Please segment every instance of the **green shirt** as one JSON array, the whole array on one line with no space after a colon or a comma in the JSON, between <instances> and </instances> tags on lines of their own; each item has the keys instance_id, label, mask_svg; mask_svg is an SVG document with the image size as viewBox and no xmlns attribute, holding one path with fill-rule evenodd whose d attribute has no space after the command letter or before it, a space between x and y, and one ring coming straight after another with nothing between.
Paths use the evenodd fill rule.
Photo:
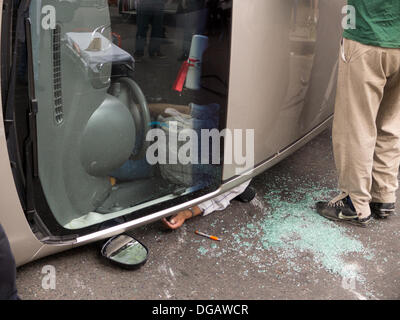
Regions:
<instances>
[{"instance_id":1,"label":"green shirt","mask_svg":"<svg viewBox=\"0 0 400 320\"><path fill-rule=\"evenodd\" d=\"M348 0L348 4L356 8L356 29L345 29L343 36L346 38L359 42L366 45L370 45L388 48L400 48L400 0Z\"/></svg>"}]
</instances>

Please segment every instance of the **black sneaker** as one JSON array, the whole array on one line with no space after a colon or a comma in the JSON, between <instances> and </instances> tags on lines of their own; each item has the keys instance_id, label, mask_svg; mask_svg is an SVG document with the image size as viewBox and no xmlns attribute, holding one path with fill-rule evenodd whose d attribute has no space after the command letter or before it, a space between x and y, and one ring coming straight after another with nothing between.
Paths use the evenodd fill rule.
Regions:
<instances>
[{"instance_id":1,"label":"black sneaker","mask_svg":"<svg viewBox=\"0 0 400 320\"><path fill-rule=\"evenodd\" d=\"M250 202L255 198L256 194L256 193L253 188L249 187L247 187L243 193L233 199L244 203L248 203Z\"/></svg>"},{"instance_id":2,"label":"black sneaker","mask_svg":"<svg viewBox=\"0 0 400 320\"><path fill-rule=\"evenodd\" d=\"M371 210L372 214L378 218L383 219L395 214L395 203L381 203L371 202L370 205Z\"/></svg>"},{"instance_id":3,"label":"black sneaker","mask_svg":"<svg viewBox=\"0 0 400 320\"><path fill-rule=\"evenodd\" d=\"M318 202L316 205L317 212L322 216L330 220L335 221L342 221L350 224L359 226L366 227L371 220L371 216L364 218L359 218L356 212L351 204L348 199L349 198L345 198L341 200L334 201L335 199L329 202Z\"/></svg>"}]
</instances>

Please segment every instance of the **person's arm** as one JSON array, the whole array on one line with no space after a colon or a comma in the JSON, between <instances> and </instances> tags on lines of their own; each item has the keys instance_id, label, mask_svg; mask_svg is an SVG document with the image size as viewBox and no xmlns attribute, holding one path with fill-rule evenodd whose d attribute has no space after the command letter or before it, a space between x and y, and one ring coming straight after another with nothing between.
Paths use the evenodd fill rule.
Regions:
<instances>
[{"instance_id":1,"label":"person's arm","mask_svg":"<svg viewBox=\"0 0 400 320\"><path fill-rule=\"evenodd\" d=\"M175 215L169 220L167 219L163 219L163 223L169 228L174 230L179 228L183 225L185 221L194 217L200 215L204 212L197 206L196 206L189 209L181 211Z\"/></svg>"}]
</instances>

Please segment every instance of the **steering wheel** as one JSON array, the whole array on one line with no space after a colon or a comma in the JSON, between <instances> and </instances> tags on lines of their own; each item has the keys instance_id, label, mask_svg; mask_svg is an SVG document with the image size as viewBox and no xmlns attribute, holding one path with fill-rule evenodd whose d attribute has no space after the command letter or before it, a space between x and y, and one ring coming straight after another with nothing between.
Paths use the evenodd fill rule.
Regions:
<instances>
[{"instance_id":1,"label":"steering wheel","mask_svg":"<svg viewBox=\"0 0 400 320\"><path fill-rule=\"evenodd\" d=\"M150 129L151 118L150 113L145 96L137 83L129 77L121 77L119 78L113 79L112 83L110 87L109 93L119 99L130 111L134 120L136 129L136 137L135 146L130 159L135 160L143 159L146 155L146 151L150 143L146 139L147 134Z\"/></svg>"}]
</instances>

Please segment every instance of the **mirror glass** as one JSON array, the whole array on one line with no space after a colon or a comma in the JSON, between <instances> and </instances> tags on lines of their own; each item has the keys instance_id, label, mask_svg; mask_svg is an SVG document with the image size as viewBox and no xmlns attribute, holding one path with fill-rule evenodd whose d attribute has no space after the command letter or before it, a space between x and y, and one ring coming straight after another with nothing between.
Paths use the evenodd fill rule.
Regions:
<instances>
[{"instance_id":1,"label":"mirror glass","mask_svg":"<svg viewBox=\"0 0 400 320\"><path fill-rule=\"evenodd\" d=\"M123 267L132 268L137 267L143 264L147 261L148 254L148 250L145 246L135 239L127 235L120 235L110 239L104 246L102 250L102 255L106 258L112 262L117 264Z\"/></svg>"}]
</instances>

